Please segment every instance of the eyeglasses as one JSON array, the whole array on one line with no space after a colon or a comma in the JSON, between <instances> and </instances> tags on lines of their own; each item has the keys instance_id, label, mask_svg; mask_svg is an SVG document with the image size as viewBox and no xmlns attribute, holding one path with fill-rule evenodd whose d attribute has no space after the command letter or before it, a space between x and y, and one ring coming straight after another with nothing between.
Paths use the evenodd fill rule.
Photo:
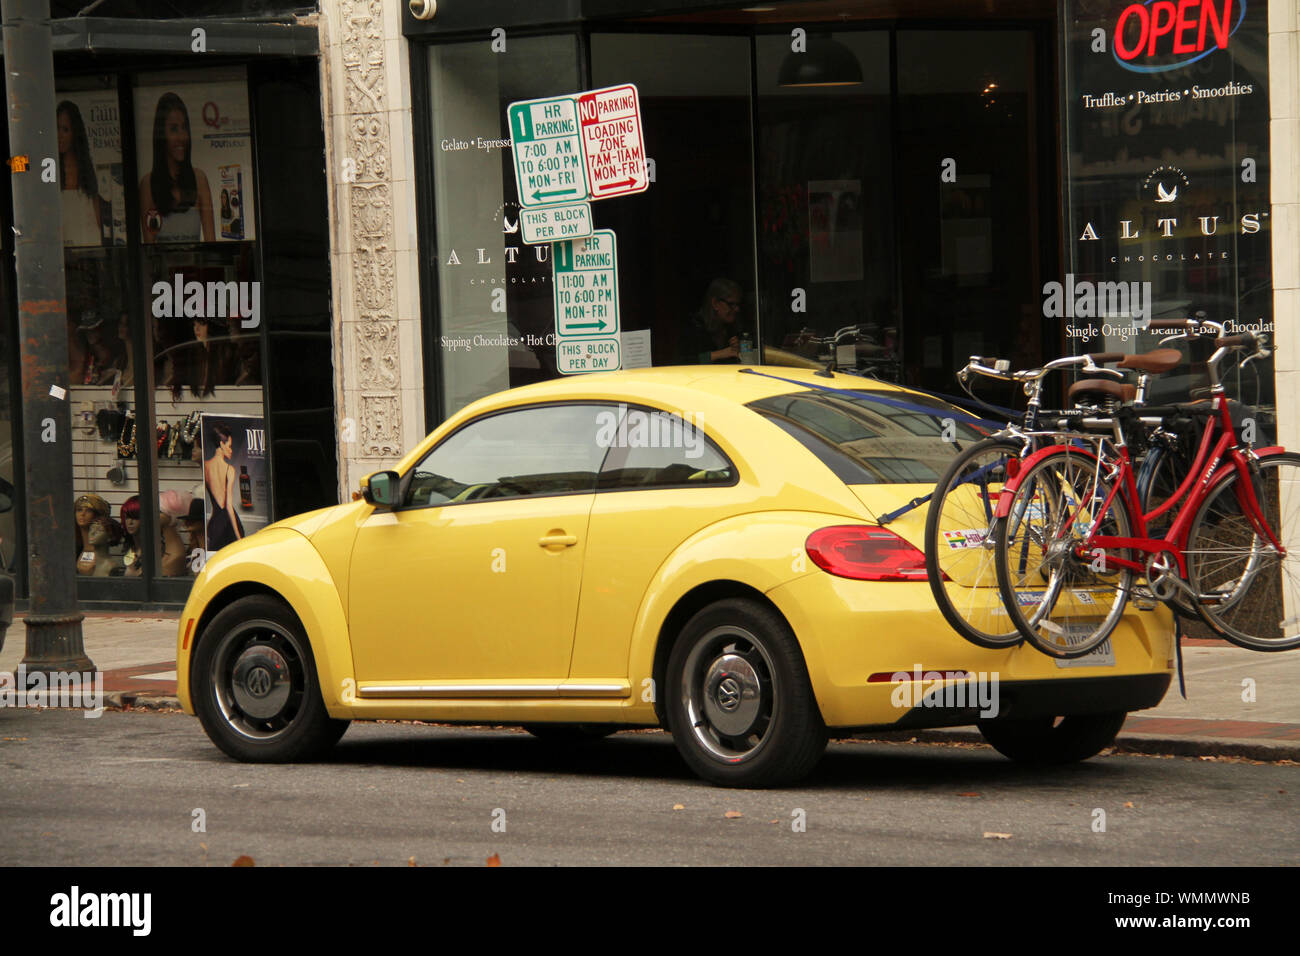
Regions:
<instances>
[{"instance_id":1,"label":"eyeglasses","mask_svg":"<svg viewBox=\"0 0 1300 956\"><path fill-rule=\"evenodd\" d=\"M736 300L723 299L719 299L719 301L733 309L739 309L741 305L740 301Z\"/></svg>"}]
</instances>

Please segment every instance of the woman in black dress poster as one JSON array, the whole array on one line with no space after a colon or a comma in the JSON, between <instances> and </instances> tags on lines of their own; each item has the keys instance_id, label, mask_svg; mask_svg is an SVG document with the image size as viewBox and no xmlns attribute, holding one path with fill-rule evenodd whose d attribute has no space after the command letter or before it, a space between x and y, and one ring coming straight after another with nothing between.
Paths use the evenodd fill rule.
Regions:
<instances>
[{"instance_id":1,"label":"woman in black dress poster","mask_svg":"<svg viewBox=\"0 0 1300 956\"><path fill-rule=\"evenodd\" d=\"M209 427L207 446L212 451L204 463L205 485L211 508L206 537L207 550L211 552L244 537L244 531L237 510L237 471L230 462L233 454L233 434L225 424L215 423Z\"/></svg>"}]
</instances>

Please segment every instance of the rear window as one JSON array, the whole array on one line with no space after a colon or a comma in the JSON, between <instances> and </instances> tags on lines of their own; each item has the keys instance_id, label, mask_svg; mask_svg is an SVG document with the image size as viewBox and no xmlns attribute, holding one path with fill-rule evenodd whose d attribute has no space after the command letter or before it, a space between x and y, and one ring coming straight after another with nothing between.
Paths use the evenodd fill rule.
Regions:
<instances>
[{"instance_id":1,"label":"rear window","mask_svg":"<svg viewBox=\"0 0 1300 956\"><path fill-rule=\"evenodd\" d=\"M890 390L863 389L830 391L814 390L785 394L752 402L747 405L802 443L847 484L935 483L956 455L985 436L965 422L967 413L935 398ZM951 441L944 441L945 419L952 418Z\"/></svg>"}]
</instances>

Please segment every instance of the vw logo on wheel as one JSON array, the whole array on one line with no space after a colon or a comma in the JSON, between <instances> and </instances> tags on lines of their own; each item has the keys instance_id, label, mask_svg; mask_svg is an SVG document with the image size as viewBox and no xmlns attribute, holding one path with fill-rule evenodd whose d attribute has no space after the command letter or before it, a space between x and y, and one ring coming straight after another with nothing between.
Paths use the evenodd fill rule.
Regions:
<instances>
[{"instance_id":1,"label":"vw logo on wheel","mask_svg":"<svg viewBox=\"0 0 1300 956\"><path fill-rule=\"evenodd\" d=\"M727 675L719 684L716 693L718 703L724 710L732 711L739 705L741 694L739 683L732 677Z\"/></svg>"},{"instance_id":2,"label":"vw logo on wheel","mask_svg":"<svg viewBox=\"0 0 1300 956\"><path fill-rule=\"evenodd\" d=\"M249 672L246 679L246 685L249 692L256 697L265 697L270 691L272 684L272 676L265 667L256 667Z\"/></svg>"}]
</instances>

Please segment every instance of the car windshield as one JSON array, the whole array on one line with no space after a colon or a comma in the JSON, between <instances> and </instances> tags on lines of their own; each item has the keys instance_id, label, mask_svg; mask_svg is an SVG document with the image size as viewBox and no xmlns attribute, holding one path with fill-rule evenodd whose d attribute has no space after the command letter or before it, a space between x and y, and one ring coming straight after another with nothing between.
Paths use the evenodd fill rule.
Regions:
<instances>
[{"instance_id":1,"label":"car windshield","mask_svg":"<svg viewBox=\"0 0 1300 956\"><path fill-rule=\"evenodd\" d=\"M780 427L819 457L835 474L848 484L935 483L957 453L985 436L966 422L970 416L955 407L928 396L883 389L797 391L752 402L746 406Z\"/></svg>"}]
</instances>

